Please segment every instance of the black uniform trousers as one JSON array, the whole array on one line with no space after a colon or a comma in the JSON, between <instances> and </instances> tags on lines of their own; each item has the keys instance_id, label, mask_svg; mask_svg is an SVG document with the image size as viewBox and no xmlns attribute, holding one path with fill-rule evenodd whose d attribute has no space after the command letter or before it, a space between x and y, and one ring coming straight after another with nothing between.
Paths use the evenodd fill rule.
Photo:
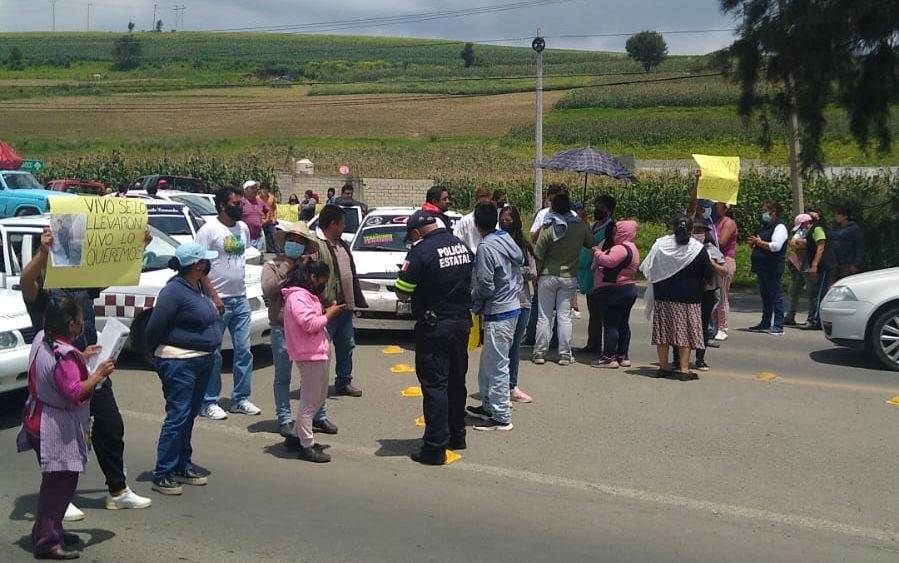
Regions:
<instances>
[{"instance_id":1,"label":"black uniform trousers","mask_svg":"<svg viewBox=\"0 0 899 563\"><path fill-rule=\"evenodd\" d=\"M90 405L90 413L94 420L91 437L92 447L94 451L99 465L106 478L106 485L111 493L120 491L126 488L126 480L123 457L124 451L124 424L113 392L111 380L106 380L102 385L95 388Z\"/></svg>"},{"instance_id":2,"label":"black uniform trousers","mask_svg":"<svg viewBox=\"0 0 899 563\"><path fill-rule=\"evenodd\" d=\"M416 322L415 331L416 355L415 359L416 373L422 388L425 425L422 454L443 454L451 438L465 437L465 408L467 397L465 382L468 366L468 341L471 325L468 317L438 319L432 327L424 321Z\"/></svg>"}]
</instances>

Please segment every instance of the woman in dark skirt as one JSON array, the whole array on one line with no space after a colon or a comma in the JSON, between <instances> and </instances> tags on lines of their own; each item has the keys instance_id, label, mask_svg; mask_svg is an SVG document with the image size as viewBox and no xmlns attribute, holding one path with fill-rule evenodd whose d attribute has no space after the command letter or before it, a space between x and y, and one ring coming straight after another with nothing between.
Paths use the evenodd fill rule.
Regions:
<instances>
[{"instance_id":1,"label":"woman in dark skirt","mask_svg":"<svg viewBox=\"0 0 899 563\"><path fill-rule=\"evenodd\" d=\"M705 338L702 324L701 305L705 283L713 278L715 273L708 254L701 243L692 238L693 220L683 214L672 221L672 234L658 238L640 268L651 283L651 290L647 292L647 309L652 311L652 342L657 348L659 363L658 377L671 377L684 381L698 379L697 375L689 371L690 350L705 348ZM669 347L676 347L678 354L678 369L673 370L669 359Z\"/></svg>"}]
</instances>

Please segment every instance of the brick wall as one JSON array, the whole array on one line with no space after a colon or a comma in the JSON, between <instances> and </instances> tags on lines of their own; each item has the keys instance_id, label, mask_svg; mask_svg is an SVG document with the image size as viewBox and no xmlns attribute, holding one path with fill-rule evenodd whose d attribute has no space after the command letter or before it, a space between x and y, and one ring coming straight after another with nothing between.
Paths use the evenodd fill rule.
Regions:
<instances>
[{"instance_id":1,"label":"brick wall","mask_svg":"<svg viewBox=\"0 0 899 563\"><path fill-rule=\"evenodd\" d=\"M301 200L306 189L311 190L325 198L328 188L334 188L338 194L345 181L352 180L355 187L355 196L371 207L398 206L410 206L423 204L427 189L433 185L433 180L423 179L352 178L341 176L290 174L282 173L278 175L277 180L282 202L286 202L291 194L296 194Z\"/></svg>"}]
</instances>

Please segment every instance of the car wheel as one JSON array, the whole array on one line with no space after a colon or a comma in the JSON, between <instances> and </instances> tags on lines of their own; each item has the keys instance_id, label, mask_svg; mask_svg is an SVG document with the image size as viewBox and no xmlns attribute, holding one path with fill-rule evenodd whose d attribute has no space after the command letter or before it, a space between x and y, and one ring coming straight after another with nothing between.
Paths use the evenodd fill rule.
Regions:
<instances>
[{"instance_id":1,"label":"car wheel","mask_svg":"<svg viewBox=\"0 0 899 563\"><path fill-rule=\"evenodd\" d=\"M155 369L155 359L153 353L148 349L146 339L146 329L150 314L150 312L146 312L133 322L131 329L131 349L137 353L140 357L150 368Z\"/></svg>"},{"instance_id":2,"label":"car wheel","mask_svg":"<svg viewBox=\"0 0 899 563\"><path fill-rule=\"evenodd\" d=\"M879 360L889 369L899 371L899 307L893 307L881 313L874 322L871 332L871 344Z\"/></svg>"},{"instance_id":3,"label":"car wheel","mask_svg":"<svg viewBox=\"0 0 899 563\"><path fill-rule=\"evenodd\" d=\"M38 210L31 208L22 208L16 211L16 217L30 216L39 214Z\"/></svg>"}]
</instances>

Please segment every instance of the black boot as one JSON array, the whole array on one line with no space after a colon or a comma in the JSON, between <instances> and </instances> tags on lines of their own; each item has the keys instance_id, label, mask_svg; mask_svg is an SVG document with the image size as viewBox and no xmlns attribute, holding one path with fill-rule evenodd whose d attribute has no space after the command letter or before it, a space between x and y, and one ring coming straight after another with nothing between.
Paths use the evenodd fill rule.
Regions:
<instances>
[{"instance_id":1,"label":"black boot","mask_svg":"<svg viewBox=\"0 0 899 563\"><path fill-rule=\"evenodd\" d=\"M420 451L412 453L410 457L412 460L425 465L439 466L446 464L446 456L445 452L437 452L420 450Z\"/></svg>"},{"instance_id":2,"label":"black boot","mask_svg":"<svg viewBox=\"0 0 899 563\"><path fill-rule=\"evenodd\" d=\"M300 446L298 452L298 459L315 463L326 463L331 461L330 455L313 446L305 447Z\"/></svg>"}]
</instances>

